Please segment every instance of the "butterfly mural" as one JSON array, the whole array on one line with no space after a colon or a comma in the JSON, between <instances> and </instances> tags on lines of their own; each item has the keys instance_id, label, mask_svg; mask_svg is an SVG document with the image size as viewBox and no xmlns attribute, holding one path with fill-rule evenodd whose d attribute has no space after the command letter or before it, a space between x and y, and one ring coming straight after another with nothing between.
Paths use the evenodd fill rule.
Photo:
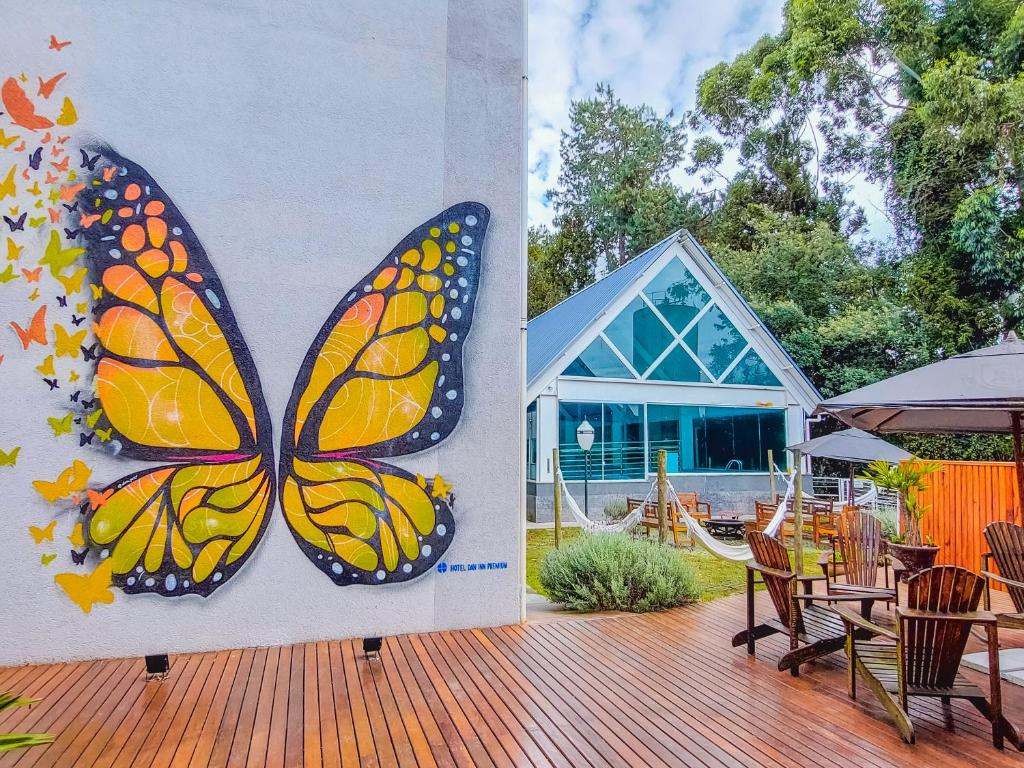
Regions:
<instances>
[{"instance_id":1,"label":"butterfly mural","mask_svg":"<svg viewBox=\"0 0 1024 768\"><path fill-rule=\"evenodd\" d=\"M343 296L315 338L296 377L284 419L279 462L275 465L271 421L255 366L218 275L182 212L145 169L103 145L82 150L85 184L77 190L79 235L93 286L96 344L88 353L100 416L88 425L123 457L157 464L95 491L83 508L85 542L107 569L96 581L64 581L105 601L106 580L129 593L209 596L247 563L266 531L276 496L296 544L311 562L338 585L395 583L413 579L430 570L448 547L454 534L451 487L440 477L430 481L385 462L387 458L418 453L442 442L457 426L464 403L463 346L472 323L480 275L480 256L490 211L478 202L458 203L413 230L381 262ZM63 267L59 243L50 262ZM64 332L62 349L78 339Z\"/></svg>"}]
</instances>

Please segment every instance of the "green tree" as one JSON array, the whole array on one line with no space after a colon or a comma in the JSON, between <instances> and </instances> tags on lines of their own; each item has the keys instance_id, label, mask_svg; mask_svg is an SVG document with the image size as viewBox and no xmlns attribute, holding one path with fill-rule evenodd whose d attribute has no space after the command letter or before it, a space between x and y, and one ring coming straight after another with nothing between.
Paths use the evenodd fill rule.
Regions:
<instances>
[{"instance_id":1,"label":"green tree","mask_svg":"<svg viewBox=\"0 0 1024 768\"><path fill-rule=\"evenodd\" d=\"M887 186L889 213L903 244L901 285L906 291L906 303L919 316L933 354L945 355L990 341L999 327L1015 327L1024 315L1019 285L1024 278L1024 130L1024 76L1024 8L1018 0L959 0L937 3L920 0L787 0L781 33L765 37L733 61L713 67L699 81L695 124L713 127L722 138L722 149L711 139L695 143L694 165L713 172L729 147L738 150L744 170L760 183L759 193L776 188L774 209L814 216L821 201L849 225L855 219L843 201L845 181L858 172Z\"/></svg>"},{"instance_id":2,"label":"green tree","mask_svg":"<svg viewBox=\"0 0 1024 768\"><path fill-rule=\"evenodd\" d=\"M573 246L590 246L589 252L574 255L573 261L589 260L595 267L599 256L604 256L608 268L619 267L633 255L672 231L700 218L700 206L669 181L668 174L683 161L686 143L685 126L672 122L672 115L659 116L648 106L628 106L617 98L610 86L598 83L595 96L572 103L569 130L563 133L560 144L561 169L556 187L548 193L556 213L555 224L560 229L586 230L586 237L574 236Z\"/></svg>"}]
</instances>

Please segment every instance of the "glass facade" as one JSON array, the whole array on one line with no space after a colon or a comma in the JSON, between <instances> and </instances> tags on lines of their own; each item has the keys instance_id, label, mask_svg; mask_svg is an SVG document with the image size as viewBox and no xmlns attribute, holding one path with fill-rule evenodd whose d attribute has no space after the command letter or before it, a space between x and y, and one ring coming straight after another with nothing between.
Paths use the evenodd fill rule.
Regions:
<instances>
[{"instance_id":1,"label":"glass facade","mask_svg":"<svg viewBox=\"0 0 1024 768\"><path fill-rule=\"evenodd\" d=\"M784 455L786 440L786 424L785 411L781 409L662 405L647 405L649 452L649 471L656 472L656 451L666 449L668 473L693 472L768 472L767 452L770 448L778 455Z\"/></svg>"},{"instance_id":2,"label":"glass facade","mask_svg":"<svg viewBox=\"0 0 1024 768\"><path fill-rule=\"evenodd\" d=\"M526 417L526 469L527 479L537 481L538 422L538 416L537 401L535 400L527 406Z\"/></svg>"},{"instance_id":3,"label":"glass facade","mask_svg":"<svg viewBox=\"0 0 1024 768\"><path fill-rule=\"evenodd\" d=\"M576 430L585 418L595 429L594 443L590 453L589 478L596 480L642 479L644 475L644 406L639 404L601 403L582 403L562 402L559 407L558 441L560 466L566 480L582 480L585 475L587 458L577 443Z\"/></svg>"},{"instance_id":4,"label":"glass facade","mask_svg":"<svg viewBox=\"0 0 1024 768\"><path fill-rule=\"evenodd\" d=\"M744 337L679 259L672 259L635 299L610 322L599 337L563 371L562 375L595 378L651 380L661 382L734 384L780 388L780 383L757 353L750 349Z\"/></svg>"},{"instance_id":5,"label":"glass facade","mask_svg":"<svg viewBox=\"0 0 1024 768\"><path fill-rule=\"evenodd\" d=\"M627 480L644 478L645 455L648 473L656 472L656 451L666 449L668 473L768 472L767 451L771 449L783 457L786 443L786 415L784 409L641 404L563 402L559 406L558 439L561 469L566 480L582 480L586 471L586 456L577 444L576 431L585 418L595 429L595 438L590 457L589 477L593 480ZM530 451L528 438L528 477Z\"/></svg>"}]
</instances>

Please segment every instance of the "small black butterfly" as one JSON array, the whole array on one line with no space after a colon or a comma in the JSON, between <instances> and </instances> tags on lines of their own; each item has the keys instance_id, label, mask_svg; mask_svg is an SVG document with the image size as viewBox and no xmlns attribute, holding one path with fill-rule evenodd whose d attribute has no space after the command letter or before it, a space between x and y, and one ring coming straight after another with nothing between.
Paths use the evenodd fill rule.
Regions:
<instances>
[{"instance_id":1,"label":"small black butterfly","mask_svg":"<svg viewBox=\"0 0 1024 768\"><path fill-rule=\"evenodd\" d=\"M76 390L75 393L69 396L71 402L78 402L81 395L81 390Z\"/></svg>"},{"instance_id":2,"label":"small black butterfly","mask_svg":"<svg viewBox=\"0 0 1024 768\"><path fill-rule=\"evenodd\" d=\"M24 212L17 220L13 220L5 215L3 219L7 224L11 232L17 231L19 230L24 231L24 227L27 216L27 212Z\"/></svg>"},{"instance_id":3,"label":"small black butterfly","mask_svg":"<svg viewBox=\"0 0 1024 768\"><path fill-rule=\"evenodd\" d=\"M50 391L57 389L59 385L57 378L51 379L44 378L43 381L49 385Z\"/></svg>"},{"instance_id":4,"label":"small black butterfly","mask_svg":"<svg viewBox=\"0 0 1024 768\"><path fill-rule=\"evenodd\" d=\"M72 205L62 204L65 209L69 212L73 212L79 208L79 202L76 202Z\"/></svg>"},{"instance_id":5,"label":"small black butterfly","mask_svg":"<svg viewBox=\"0 0 1024 768\"><path fill-rule=\"evenodd\" d=\"M67 240L75 240L81 232L81 229L78 228L72 229L65 227L64 230L65 236Z\"/></svg>"},{"instance_id":6,"label":"small black butterfly","mask_svg":"<svg viewBox=\"0 0 1024 768\"><path fill-rule=\"evenodd\" d=\"M74 424L79 425L82 423L82 418L80 417L73 419L74 423Z\"/></svg>"},{"instance_id":7,"label":"small black butterfly","mask_svg":"<svg viewBox=\"0 0 1024 768\"><path fill-rule=\"evenodd\" d=\"M79 437L80 439L80 447L87 445L91 445L95 434L94 432L90 432L87 436L85 433L80 433Z\"/></svg>"},{"instance_id":8,"label":"small black butterfly","mask_svg":"<svg viewBox=\"0 0 1024 768\"><path fill-rule=\"evenodd\" d=\"M85 321L86 317L84 316L80 317L72 313L72 320L73 325L78 326Z\"/></svg>"},{"instance_id":9,"label":"small black butterfly","mask_svg":"<svg viewBox=\"0 0 1024 768\"><path fill-rule=\"evenodd\" d=\"M29 157L29 164L32 170L39 170L41 164L42 152L42 147L38 147Z\"/></svg>"},{"instance_id":10,"label":"small black butterfly","mask_svg":"<svg viewBox=\"0 0 1024 768\"><path fill-rule=\"evenodd\" d=\"M81 565L85 563L86 556L89 550L87 548L79 552L73 549L71 551L71 555L73 563L77 565Z\"/></svg>"},{"instance_id":11,"label":"small black butterfly","mask_svg":"<svg viewBox=\"0 0 1024 768\"><path fill-rule=\"evenodd\" d=\"M90 347L80 346L83 355L84 361L88 362L89 361L98 359L98 355L96 351L97 343L94 342Z\"/></svg>"},{"instance_id":12,"label":"small black butterfly","mask_svg":"<svg viewBox=\"0 0 1024 768\"><path fill-rule=\"evenodd\" d=\"M66 294L65 296L57 296L56 298L58 302L59 307L64 308L68 307Z\"/></svg>"},{"instance_id":13,"label":"small black butterfly","mask_svg":"<svg viewBox=\"0 0 1024 768\"><path fill-rule=\"evenodd\" d=\"M90 158L88 154L84 149L79 149L82 157L82 161L80 165L81 168L86 168L91 171L95 171L96 164L100 157L99 153L91 158Z\"/></svg>"},{"instance_id":14,"label":"small black butterfly","mask_svg":"<svg viewBox=\"0 0 1024 768\"><path fill-rule=\"evenodd\" d=\"M91 409L95 403L95 398L87 400L82 400L82 406L87 410Z\"/></svg>"}]
</instances>

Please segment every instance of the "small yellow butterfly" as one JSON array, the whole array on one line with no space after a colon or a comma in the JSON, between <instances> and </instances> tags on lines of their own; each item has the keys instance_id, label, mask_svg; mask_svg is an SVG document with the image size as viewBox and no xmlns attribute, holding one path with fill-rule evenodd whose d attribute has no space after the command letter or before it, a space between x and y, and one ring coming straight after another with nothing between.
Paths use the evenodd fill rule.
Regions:
<instances>
[{"instance_id":1,"label":"small yellow butterfly","mask_svg":"<svg viewBox=\"0 0 1024 768\"><path fill-rule=\"evenodd\" d=\"M47 418L48 423L52 429L55 437L59 437L63 434L70 434L72 425L73 413L68 413L63 418L51 417Z\"/></svg>"},{"instance_id":2,"label":"small yellow butterfly","mask_svg":"<svg viewBox=\"0 0 1024 768\"><path fill-rule=\"evenodd\" d=\"M44 567L48 565L56 558L57 554L49 554L43 553L41 556L41 563Z\"/></svg>"},{"instance_id":3,"label":"small yellow butterfly","mask_svg":"<svg viewBox=\"0 0 1024 768\"><path fill-rule=\"evenodd\" d=\"M432 485L432 496L435 498L447 498L450 494L453 488L453 485L447 483L440 474L435 474Z\"/></svg>"},{"instance_id":4,"label":"small yellow butterfly","mask_svg":"<svg viewBox=\"0 0 1024 768\"><path fill-rule=\"evenodd\" d=\"M3 182L0 182L0 200L8 196L14 196L18 193L14 181L14 176L17 169L17 165L12 165L8 173Z\"/></svg>"},{"instance_id":5,"label":"small yellow butterfly","mask_svg":"<svg viewBox=\"0 0 1024 768\"><path fill-rule=\"evenodd\" d=\"M60 324L54 324L55 340L55 350L57 358L63 356L77 358L80 356L80 347L88 332L86 329L71 334Z\"/></svg>"},{"instance_id":6,"label":"small yellow butterfly","mask_svg":"<svg viewBox=\"0 0 1024 768\"><path fill-rule=\"evenodd\" d=\"M27 298L31 301L36 301L39 297L40 294L38 286Z\"/></svg>"},{"instance_id":7,"label":"small yellow butterfly","mask_svg":"<svg viewBox=\"0 0 1024 768\"><path fill-rule=\"evenodd\" d=\"M6 268L3 272L0 272L0 284L4 284L16 279L20 276L14 272L13 264L8 264Z\"/></svg>"},{"instance_id":8,"label":"small yellow butterfly","mask_svg":"<svg viewBox=\"0 0 1024 768\"><path fill-rule=\"evenodd\" d=\"M76 547L81 547L85 545L85 542L83 534L83 527L81 523L76 523L73 530L72 534L68 536L68 539L71 544Z\"/></svg>"},{"instance_id":9,"label":"small yellow butterfly","mask_svg":"<svg viewBox=\"0 0 1024 768\"><path fill-rule=\"evenodd\" d=\"M78 118L74 104L69 97L65 96L60 113L55 122L59 125L64 126L70 126L77 122Z\"/></svg>"},{"instance_id":10,"label":"small yellow butterfly","mask_svg":"<svg viewBox=\"0 0 1024 768\"><path fill-rule=\"evenodd\" d=\"M72 182L77 178L77 174L74 170L70 170L68 173L67 178L68 182Z\"/></svg>"},{"instance_id":11,"label":"small yellow butterfly","mask_svg":"<svg viewBox=\"0 0 1024 768\"><path fill-rule=\"evenodd\" d=\"M32 228L37 228L41 226L45 223L47 216L43 216L41 217L29 217L29 226Z\"/></svg>"},{"instance_id":12,"label":"small yellow butterfly","mask_svg":"<svg viewBox=\"0 0 1024 768\"><path fill-rule=\"evenodd\" d=\"M35 202L34 206L38 209L40 209L44 207L44 202L41 198Z\"/></svg>"},{"instance_id":13,"label":"small yellow butterfly","mask_svg":"<svg viewBox=\"0 0 1024 768\"><path fill-rule=\"evenodd\" d=\"M47 196L47 197L51 204L55 205L60 197L60 190L54 187L50 191Z\"/></svg>"},{"instance_id":14,"label":"small yellow butterfly","mask_svg":"<svg viewBox=\"0 0 1024 768\"><path fill-rule=\"evenodd\" d=\"M85 417L85 421L90 429L94 429L96 425L101 417L103 413L103 409L98 409Z\"/></svg>"},{"instance_id":15,"label":"small yellow butterfly","mask_svg":"<svg viewBox=\"0 0 1024 768\"><path fill-rule=\"evenodd\" d=\"M62 284L67 294L71 294L79 292L82 288L84 279L88 271L87 267L82 267L69 276L60 275L56 275L57 280Z\"/></svg>"},{"instance_id":16,"label":"small yellow butterfly","mask_svg":"<svg viewBox=\"0 0 1024 768\"><path fill-rule=\"evenodd\" d=\"M0 466L10 466L12 467L16 465L18 455L21 449L20 446L17 446L6 452L0 449Z\"/></svg>"},{"instance_id":17,"label":"small yellow butterfly","mask_svg":"<svg viewBox=\"0 0 1024 768\"><path fill-rule=\"evenodd\" d=\"M79 247L63 248L60 237L56 230L50 230L50 237L43 256L38 263L42 265L48 265L52 275L58 276L80 256L86 249Z\"/></svg>"},{"instance_id":18,"label":"small yellow butterfly","mask_svg":"<svg viewBox=\"0 0 1024 768\"><path fill-rule=\"evenodd\" d=\"M69 374L69 381L73 383L79 380L80 376L75 370L71 370Z\"/></svg>"},{"instance_id":19,"label":"small yellow butterfly","mask_svg":"<svg viewBox=\"0 0 1024 768\"><path fill-rule=\"evenodd\" d=\"M114 595L110 588L112 580L112 561L108 558L100 563L92 573L85 576L74 573L62 573L55 575L54 579L56 584L61 587L68 597L78 605L84 613L88 614L97 603L110 604L114 602Z\"/></svg>"},{"instance_id":20,"label":"small yellow butterfly","mask_svg":"<svg viewBox=\"0 0 1024 768\"><path fill-rule=\"evenodd\" d=\"M92 295L93 300L100 300L103 295L103 287L99 286L95 284L90 284Z\"/></svg>"},{"instance_id":21,"label":"small yellow butterfly","mask_svg":"<svg viewBox=\"0 0 1024 768\"><path fill-rule=\"evenodd\" d=\"M99 429L95 430L96 434L100 439L101 442L106 442L110 440L112 435L112 427L107 429Z\"/></svg>"},{"instance_id":22,"label":"small yellow butterfly","mask_svg":"<svg viewBox=\"0 0 1024 768\"><path fill-rule=\"evenodd\" d=\"M54 355L48 355L42 364L34 368L43 376L51 376L55 375L54 359Z\"/></svg>"},{"instance_id":23,"label":"small yellow butterfly","mask_svg":"<svg viewBox=\"0 0 1024 768\"><path fill-rule=\"evenodd\" d=\"M75 308L77 313L84 314L88 309L88 302L77 303Z\"/></svg>"},{"instance_id":24,"label":"small yellow butterfly","mask_svg":"<svg viewBox=\"0 0 1024 768\"><path fill-rule=\"evenodd\" d=\"M7 260L14 261L19 259L22 251L24 250L24 246L17 245L13 238L9 237L7 239Z\"/></svg>"},{"instance_id":25,"label":"small yellow butterfly","mask_svg":"<svg viewBox=\"0 0 1024 768\"><path fill-rule=\"evenodd\" d=\"M48 525L43 528L41 528L34 526L29 526L28 530L34 540L35 544L40 544L44 541L54 541L54 531L56 524L56 520L52 520Z\"/></svg>"},{"instance_id":26,"label":"small yellow butterfly","mask_svg":"<svg viewBox=\"0 0 1024 768\"><path fill-rule=\"evenodd\" d=\"M34 196L39 196L42 191L39 185L38 181L35 181L32 186L25 190L30 193Z\"/></svg>"},{"instance_id":27,"label":"small yellow butterfly","mask_svg":"<svg viewBox=\"0 0 1024 768\"><path fill-rule=\"evenodd\" d=\"M91 475L91 469L83 462L76 459L72 464L61 472L55 481L36 480L32 482L33 487L46 501L51 503L84 490Z\"/></svg>"},{"instance_id":28,"label":"small yellow butterfly","mask_svg":"<svg viewBox=\"0 0 1024 768\"><path fill-rule=\"evenodd\" d=\"M20 139L20 135L8 136L5 133L3 129L0 129L0 147L6 149L12 144Z\"/></svg>"}]
</instances>

